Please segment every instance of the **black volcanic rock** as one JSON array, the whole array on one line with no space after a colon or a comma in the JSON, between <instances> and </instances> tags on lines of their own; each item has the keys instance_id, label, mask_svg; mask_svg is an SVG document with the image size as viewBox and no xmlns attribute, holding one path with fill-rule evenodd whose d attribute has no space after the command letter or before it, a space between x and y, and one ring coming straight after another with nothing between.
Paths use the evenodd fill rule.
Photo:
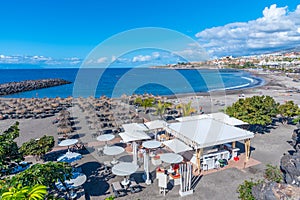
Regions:
<instances>
[{"instance_id":1,"label":"black volcanic rock","mask_svg":"<svg viewBox=\"0 0 300 200\"><path fill-rule=\"evenodd\" d=\"M61 79L43 79L39 80L29 80L18 82L12 82L8 83L0 84L0 96L12 94L17 93L34 90L45 88L47 88L62 85L69 84L72 82Z\"/></svg>"},{"instance_id":2,"label":"black volcanic rock","mask_svg":"<svg viewBox=\"0 0 300 200\"><path fill-rule=\"evenodd\" d=\"M254 199L265 200L299 200L300 196L300 189L299 187L286 184L284 184L273 182L264 182L257 185L252 188L252 195L256 198Z\"/></svg>"}]
</instances>

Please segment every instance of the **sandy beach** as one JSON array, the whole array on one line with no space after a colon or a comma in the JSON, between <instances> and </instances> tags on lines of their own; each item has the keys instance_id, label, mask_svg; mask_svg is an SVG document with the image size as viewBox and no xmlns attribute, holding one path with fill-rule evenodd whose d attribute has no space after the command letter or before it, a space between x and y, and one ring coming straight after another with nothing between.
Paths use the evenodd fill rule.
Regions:
<instances>
[{"instance_id":1,"label":"sandy beach","mask_svg":"<svg viewBox=\"0 0 300 200\"><path fill-rule=\"evenodd\" d=\"M205 175L199 179L198 183L195 187L195 194L180 199L237 199L238 195L236 189L244 180L252 178L256 180L262 177L264 170L266 164L270 163L274 165L279 165L280 156L292 148L286 141L290 140L292 132L295 127L291 125L284 125L278 124L277 129L272 129L270 133L262 135L256 135L252 141L251 146L252 150L251 157L260 164L238 170L231 168ZM256 95L268 95L273 97L277 102L282 103L288 100L293 100L296 104L300 105L300 94L295 90L300 88L300 84L294 81L289 77L276 74L266 74L255 72L256 75L264 78L266 83L262 86L240 90L226 91L217 91L204 94L188 95L186 94L169 97L168 101L175 103L187 103L192 100L192 106L206 113L218 112L239 99L242 94L246 97L250 97ZM78 138L86 145L88 152L84 154L83 159L79 160L76 165L82 167L84 173L88 176L88 180L84 185L85 192L79 199L103 199L113 194L109 188L110 182L103 181L99 176L99 170L103 162L109 159L107 156L98 156L97 149L104 142L98 142L92 134L94 131L89 128L86 118L90 114L81 110L78 105L75 105L68 109L71 113L74 124L74 132L71 134L73 138ZM2 132L16 121L20 121L20 137L16 139L19 145L24 142L32 138L38 138L44 135L50 135L54 136L56 143L54 151L65 149L57 146L58 137L57 130L57 125L52 123L57 117L57 112L54 116L40 119L12 119L0 120L0 131ZM122 199L160 199L179 199L178 186L176 186L164 197L158 193L157 180L152 185L148 186L141 182L143 188L142 192L119 198ZM125 153L117 157L120 159L127 160L133 159ZM120 141L120 139L116 139L110 143L115 143ZM142 168L139 168L139 174L142 175ZM28 156L27 160L34 160ZM121 180L120 176L114 180ZM1 98L0 101L7 100Z\"/></svg>"}]
</instances>

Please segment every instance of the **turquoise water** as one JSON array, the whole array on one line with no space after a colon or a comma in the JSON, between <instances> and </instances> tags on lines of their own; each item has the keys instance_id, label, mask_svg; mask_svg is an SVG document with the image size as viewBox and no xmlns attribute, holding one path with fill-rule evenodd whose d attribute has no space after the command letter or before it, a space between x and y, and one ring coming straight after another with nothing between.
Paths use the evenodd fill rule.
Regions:
<instances>
[{"instance_id":1,"label":"turquoise water","mask_svg":"<svg viewBox=\"0 0 300 200\"><path fill-rule=\"evenodd\" d=\"M24 98L39 97L65 97L72 96L76 97L81 96L85 97L90 96L94 96L98 97L104 95L111 97L119 97L124 93L129 95L135 93L139 94L148 93L156 95L171 95L181 93L185 93L206 92L214 90L230 90L256 86L263 83L263 80L243 71L229 70L175 70L161 69L139 68L110 68L106 69L0 69L0 83L13 82L11 81L33 80L47 78L61 78L72 82L72 84L43 89L25 92L7 96L5 97L20 97Z\"/></svg>"}]
</instances>

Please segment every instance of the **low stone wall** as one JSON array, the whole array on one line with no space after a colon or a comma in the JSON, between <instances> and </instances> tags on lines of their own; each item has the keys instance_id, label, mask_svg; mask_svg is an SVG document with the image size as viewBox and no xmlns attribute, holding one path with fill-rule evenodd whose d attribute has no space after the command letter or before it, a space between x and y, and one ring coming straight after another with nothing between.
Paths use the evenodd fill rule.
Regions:
<instances>
[{"instance_id":1,"label":"low stone wall","mask_svg":"<svg viewBox=\"0 0 300 200\"><path fill-rule=\"evenodd\" d=\"M61 79L43 79L39 80L29 80L18 82L12 82L8 83L0 84L0 96L2 96L17 93L34 90L39 89L52 87L61 85L70 84L71 82Z\"/></svg>"}]
</instances>

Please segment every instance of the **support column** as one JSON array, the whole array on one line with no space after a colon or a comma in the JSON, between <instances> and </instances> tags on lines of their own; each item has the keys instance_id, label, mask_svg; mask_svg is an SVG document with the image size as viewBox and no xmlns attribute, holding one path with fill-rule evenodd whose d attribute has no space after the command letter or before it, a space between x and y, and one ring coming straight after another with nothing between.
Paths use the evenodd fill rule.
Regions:
<instances>
[{"instance_id":1,"label":"support column","mask_svg":"<svg viewBox=\"0 0 300 200\"><path fill-rule=\"evenodd\" d=\"M199 149L196 150L196 155L197 161L196 159L198 171L199 175L200 173L201 167L201 163L200 159L203 154L203 148L201 148Z\"/></svg>"},{"instance_id":2,"label":"support column","mask_svg":"<svg viewBox=\"0 0 300 200\"><path fill-rule=\"evenodd\" d=\"M244 143L245 147L245 154L246 158L245 156L245 162L247 162L249 158L250 154L250 139L245 139Z\"/></svg>"},{"instance_id":3,"label":"support column","mask_svg":"<svg viewBox=\"0 0 300 200\"><path fill-rule=\"evenodd\" d=\"M233 142L232 143L232 148L236 148L236 141L235 141Z\"/></svg>"}]
</instances>

